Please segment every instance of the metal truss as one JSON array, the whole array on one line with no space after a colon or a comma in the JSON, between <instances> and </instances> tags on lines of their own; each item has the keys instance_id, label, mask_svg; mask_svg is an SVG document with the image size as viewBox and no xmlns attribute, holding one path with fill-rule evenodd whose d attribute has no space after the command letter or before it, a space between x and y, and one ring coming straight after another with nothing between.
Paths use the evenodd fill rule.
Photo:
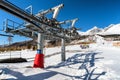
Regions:
<instances>
[{"instance_id":1,"label":"metal truss","mask_svg":"<svg viewBox=\"0 0 120 80\"><path fill-rule=\"evenodd\" d=\"M69 20L61 22L57 21L56 18L60 9L65 5L61 4L57 6L44 11L37 13L39 14L34 15L31 13L29 13L23 10L10 2L6 0L0 0L0 8L20 18L26 21L28 23L20 24L8 19L6 21L6 26L5 30L6 32L20 35L32 38L36 38L38 33L41 33L47 36L52 36L53 39L53 37L60 38L66 38L66 39L79 37L78 32L77 34L77 30L74 26L75 23L78 19L77 18L72 20ZM68 29L63 28L61 25L62 24L67 24L69 22L71 23L71 27ZM51 19L48 19L45 15L50 13L53 12L53 15ZM9 25L9 21L10 21L14 24L13 25ZM16 24L17 26L14 25Z\"/></svg>"}]
</instances>

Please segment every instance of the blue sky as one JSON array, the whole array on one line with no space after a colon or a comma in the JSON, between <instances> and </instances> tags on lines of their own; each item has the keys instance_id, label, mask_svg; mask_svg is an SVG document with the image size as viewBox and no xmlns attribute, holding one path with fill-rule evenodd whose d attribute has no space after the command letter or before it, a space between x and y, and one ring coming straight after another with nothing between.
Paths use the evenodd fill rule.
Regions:
<instances>
[{"instance_id":1,"label":"blue sky","mask_svg":"<svg viewBox=\"0 0 120 80\"><path fill-rule=\"evenodd\" d=\"M59 4L63 3L64 5L64 7L60 12L57 19L60 21L76 18L79 18L79 20L76 24L75 26L82 29L81 30L81 31L85 31L93 27L93 26L97 26L101 28L103 28L111 24L115 24L120 23L120 0L35 0L37 1L31 0L9 0L9 1L23 9L28 6L31 5L33 6L33 12L34 14L41 10L45 10L53 7ZM19 19L1 10L0 11L0 27L2 27L3 20L6 18L8 18L14 20L18 22L22 22L23 21ZM17 36L16 35L13 39L14 42L22 40L24 40L27 38ZM1 39L0 40L1 42L5 42L7 37L2 37L0 36Z\"/></svg>"}]
</instances>

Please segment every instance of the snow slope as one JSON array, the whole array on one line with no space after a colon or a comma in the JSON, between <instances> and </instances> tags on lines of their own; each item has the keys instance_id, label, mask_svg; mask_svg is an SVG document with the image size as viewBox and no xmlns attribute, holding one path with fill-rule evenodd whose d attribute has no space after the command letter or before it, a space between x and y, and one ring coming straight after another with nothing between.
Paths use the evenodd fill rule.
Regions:
<instances>
[{"instance_id":1,"label":"snow slope","mask_svg":"<svg viewBox=\"0 0 120 80\"><path fill-rule=\"evenodd\" d=\"M94 26L94 27L90 29L87 31L86 30L86 34L91 35L98 33L102 31L103 30L97 27L98 26Z\"/></svg>"},{"instance_id":2,"label":"snow slope","mask_svg":"<svg viewBox=\"0 0 120 80\"><path fill-rule=\"evenodd\" d=\"M116 24L111 24L107 27L106 27L103 29L101 29L95 26L94 27L90 29L85 32L79 31L77 32L81 35L91 35L96 34L107 35L116 34L120 34L120 23Z\"/></svg>"},{"instance_id":3,"label":"snow slope","mask_svg":"<svg viewBox=\"0 0 120 80\"><path fill-rule=\"evenodd\" d=\"M96 26L94 26L94 27L90 29L85 32L79 31L77 32L81 35L92 35L103 31L103 29L101 29Z\"/></svg>"},{"instance_id":4,"label":"snow slope","mask_svg":"<svg viewBox=\"0 0 120 80\"><path fill-rule=\"evenodd\" d=\"M21 56L28 59L29 61L24 63L9 63L0 64L0 69L2 73L1 75L0 73L0 79L15 80L93 80L91 79L98 80L120 80L120 75L119 69L120 71L120 64L119 60L120 53L119 55L120 49L118 48L112 47L100 46L95 44L91 44L89 49L82 49L78 46L80 45L71 45L66 47L67 50L66 55L67 60L65 62L61 62L61 56L62 55L58 54L48 57L45 58L45 67L44 69L36 68L26 68L33 65L33 60L30 60L27 58L33 58L35 55L36 51L23 50ZM45 51L44 50L46 56L49 55L57 53L60 53L61 48L60 47L57 47L53 48L46 48ZM0 57L3 58L5 57L3 55L3 54L0 54ZM8 55L9 53L4 54L4 55L7 55L9 57ZM11 52L15 54L17 52Z\"/></svg>"},{"instance_id":5,"label":"snow slope","mask_svg":"<svg viewBox=\"0 0 120 80\"><path fill-rule=\"evenodd\" d=\"M111 27L104 32L104 34L108 35L109 34L120 34L120 24L115 24L117 25L112 25L112 27Z\"/></svg>"}]
</instances>

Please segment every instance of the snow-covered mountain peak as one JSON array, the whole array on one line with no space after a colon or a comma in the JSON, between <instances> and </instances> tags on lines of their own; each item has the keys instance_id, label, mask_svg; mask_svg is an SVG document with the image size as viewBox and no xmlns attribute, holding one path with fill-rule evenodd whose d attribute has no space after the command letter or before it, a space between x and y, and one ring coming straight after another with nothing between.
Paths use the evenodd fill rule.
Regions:
<instances>
[{"instance_id":1,"label":"snow-covered mountain peak","mask_svg":"<svg viewBox=\"0 0 120 80\"><path fill-rule=\"evenodd\" d=\"M96 26L94 26L94 27L90 29L85 32L79 31L77 32L81 35L92 35L98 33L102 31L102 29L101 29Z\"/></svg>"},{"instance_id":2,"label":"snow-covered mountain peak","mask_svg":"<svg viewBox=\"0 0 120 80\"><path fill-rule=\"evenodd\" d=\"M97 28L99 27L95 26L91 29L99 29Z\"/></svg>"},{"instance_id":3,"label":"snow-covered mountain peak","mask_svg":"<svg viewBox=\"0 0 120 80\"><path fill-rule=\"evenodd\" d=\"M95 26L86 32L89 34L95 34L102 31L102 29L101 29L96 26Z\"/></svg>"},{"instance_id":4,"label":"snow-covered mountain peak","mask_svg":"<svg viewBox=\"0 0 120 80\"><path fill-rule=\"evenodd\" d=\"M96 26L94 26L94 27L90 29L85 32L78 31L79 34L84 35L89 35L100 34L104 35L102 34L107 35L116 34L120 34L120 23L116 24L111 24L107 27L106 27L103 29L99 28Z\"/></svg>"},{"instance_id":5,"label":"snow-covered mountain peak","mask_svg":"<svg viewBox=\"0 0 120 80\"><path fill-rule=\"evenodd\" d=\"M114 26L116 24L110 24L109 26L104 28L104 31L106 31L110 28Z\"/></svg>"},{"instance_id":6,"label":"snow-covered mountain peak","mask_svg":"<svg viewBox=\"0 0 120 80\"><path fill-rule=\"evenodd\" d=\"M113 25L106 30L105 33L110 34L120 34L120 22L119 24Z\"/></svg>"}]
</instances>

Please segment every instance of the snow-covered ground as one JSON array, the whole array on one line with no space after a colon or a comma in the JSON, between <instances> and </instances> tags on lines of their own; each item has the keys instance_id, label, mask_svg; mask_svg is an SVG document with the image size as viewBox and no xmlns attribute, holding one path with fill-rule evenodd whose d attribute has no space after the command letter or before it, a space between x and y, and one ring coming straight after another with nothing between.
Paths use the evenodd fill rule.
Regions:
<instances>
[{"instance_id":1,"label":"snow-covered ground","mask_svg":"<svg viewBox=\"0 0 120 80\"><path fill-rule=\"evenodd\" d=\"M28 68L28 67L33 65L33 60L36 53L36 51L28 50L17 51L11 52L13 58L14 57L20 57L27 58L28 62L20 63L0 63L0 73L3 73L1 74L0 75L0 80L2 79L13 80L120 80L120 57L119 59L120 53L120 48L116 48L112 46L101 45L97 44L91 44L89 49L81 49L79 45L71 45L66 47L66 60L65 62L61 62L61 57L60 50L61 52L61 47L49 48L44 49L45 57L45 67L44 69L36 68ZM9 57L10 52L6 52L3 54L2 52L0 55L0 59L6 58Z\"/></svg>"}]
</instances>

